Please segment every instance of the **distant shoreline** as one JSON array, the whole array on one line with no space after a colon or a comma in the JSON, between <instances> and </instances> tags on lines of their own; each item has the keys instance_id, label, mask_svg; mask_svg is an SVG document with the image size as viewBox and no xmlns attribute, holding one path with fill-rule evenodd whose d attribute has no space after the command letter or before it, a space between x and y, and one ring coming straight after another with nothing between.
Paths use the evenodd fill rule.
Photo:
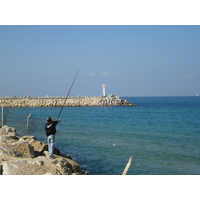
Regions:
<instances>
[{"instance_id":1,"label":"distant shoreline","mask_svg":"<svg viewBox=\"0 0 200 200\"><path fill-rule=\"evenodd\" d=\"M23 97L18 97L14 96L10 97L6 97L0 98L0 103L5 105L3 106L8 108L8 107L12 108L19 107L63 107L61 106L68 107L75 107L96 106L138 106L135 104L133 104L127 101L122 99L118 96L112 95L112 94L105 97L101 96L92 97L84 96L72 97L68 97L66 102L66 97L31 97L27 96Z\"/></svg>"}]
</instances>

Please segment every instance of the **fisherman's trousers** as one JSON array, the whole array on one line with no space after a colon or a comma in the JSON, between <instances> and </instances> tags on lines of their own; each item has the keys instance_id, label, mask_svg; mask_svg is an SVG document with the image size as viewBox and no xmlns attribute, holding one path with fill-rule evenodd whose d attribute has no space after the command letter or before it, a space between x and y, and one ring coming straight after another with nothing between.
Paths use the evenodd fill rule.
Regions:
<instances>
[{"instance_id":1,"label":"fisherman's trousers","mask_svg":"<svg viewBox=\"0 0 200 200\"><path fill-rule=\"evenodd\" d=\"M48 142L48 146L49 156L52 157L53 157L53 153L55 144L55 135L49 135L47 138Z\"/></svg>"}]
</instances>

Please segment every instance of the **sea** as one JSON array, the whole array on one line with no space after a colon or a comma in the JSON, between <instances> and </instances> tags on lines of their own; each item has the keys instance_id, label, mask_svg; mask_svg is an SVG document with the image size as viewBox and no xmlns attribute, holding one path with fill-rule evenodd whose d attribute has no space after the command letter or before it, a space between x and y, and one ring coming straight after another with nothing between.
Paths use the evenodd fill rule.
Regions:
<instances>
[{"instance_id":1,"label":"sea","mask_svg":"<svg viewBox=\"0 0 200 200\"><path fill-rule=\"evenodd\" d=\"M100 107L64 107L60 116L61 122L57 125L56 142L56 147L63 153L68 154L80 165L83 172L89 175L121 175L130 157L132 157L132 162L126 175L200 175L200 97L196 96L183 97L120 97L138 106ZM44 129L44 125L48 116L56 119L60 111L61 107L55 107L51 108L4 108L4 124L17 128L17 133L22 136L26 134L33 135L39 140L46 142L46 138ZM27 118L30 113L29 123L29 129L27 129Z\"/></svg>"}]
</instances>

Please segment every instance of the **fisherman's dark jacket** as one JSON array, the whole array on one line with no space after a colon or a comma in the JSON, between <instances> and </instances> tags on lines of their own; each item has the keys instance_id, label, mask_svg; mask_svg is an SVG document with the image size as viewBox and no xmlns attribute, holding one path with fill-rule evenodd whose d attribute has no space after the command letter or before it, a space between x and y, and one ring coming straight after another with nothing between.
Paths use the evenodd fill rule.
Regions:
<instances>
[{"instance_id":1,"label":"fisherman's dark jacket","mask_svg":"<svg viewBox=\"0 0 200 200\"><path fill-rule=\"evenodd\" d=\"M44 129L45 127L46 134L47 136L51 135L55 135L56 133L56 126L58 122L56 121L50 121L52 122L48 122L46 123Z\"/></svg>"}]
</instances>

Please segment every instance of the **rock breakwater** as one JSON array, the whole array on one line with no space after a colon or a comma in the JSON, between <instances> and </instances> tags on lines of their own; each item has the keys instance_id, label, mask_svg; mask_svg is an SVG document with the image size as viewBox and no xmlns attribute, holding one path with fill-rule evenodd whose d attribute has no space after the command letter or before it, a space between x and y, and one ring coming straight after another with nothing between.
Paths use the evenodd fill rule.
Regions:
<instances>
[{"instance_id":1,"label":"rock breakwater","mask_svg":"<svg viewBox=\"0 0 200 200\"><path fill-rule=\"evenodd\" d=\"M33 136L25 136L21 137L16 133L16 129L8 126L4 126L0 128L0 175L79 175L83 174L81 170L79 165L74 161L72 159L68 154L62 154L56 147L54 153L55 159L48 159L48 144L39 141Z\"/></svg>"},{"instance_id":2,"label":"rock breakwater","mask_svg":"<svg viewBox=\"0 0 200 200\"><path fill-rule=\"evenodd\" d=\"M132 104L126 100L124 100L117 96L113 95L109 95L106 97L99 96L97 97L69 97L65 102L66 97L48 97L44 98L40 97L18 97L0 98L1 102L5 103L4 104L4 107L60 107L64 106L66 107L70 107L97 106L135 106L135 104Z\"/></svg>"}]
</instances>

